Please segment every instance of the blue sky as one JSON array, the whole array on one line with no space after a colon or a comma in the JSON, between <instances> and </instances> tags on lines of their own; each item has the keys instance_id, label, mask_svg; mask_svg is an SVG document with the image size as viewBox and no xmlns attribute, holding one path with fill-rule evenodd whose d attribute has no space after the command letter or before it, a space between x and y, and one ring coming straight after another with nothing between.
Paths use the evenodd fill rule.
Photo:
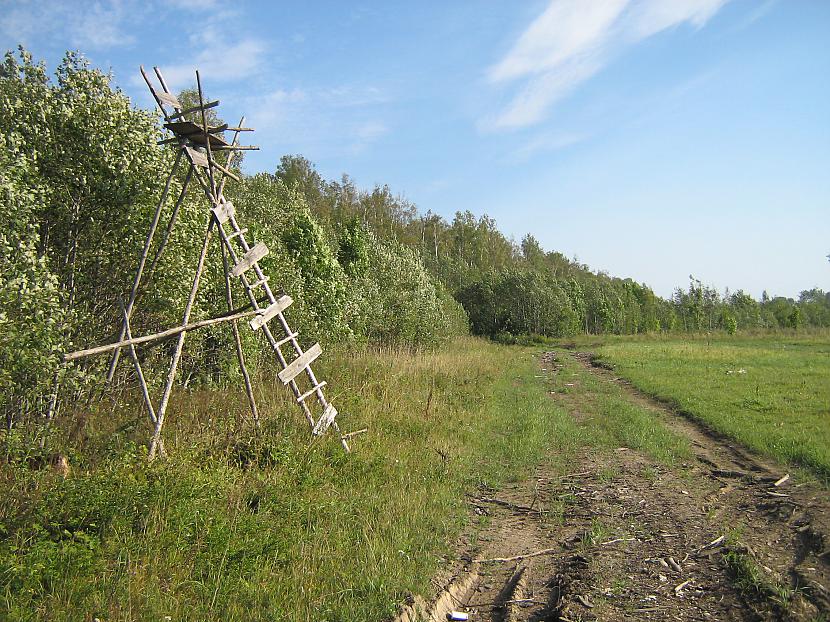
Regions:
<instances>
[{"instance_id":1,"label":"blue sky","mask_svg":"<svg viewBox=\"0 0 830 622\"><path fill-rule=\"evenodd\" d=\"M329 179L348 173L361 188L384 183L420 207L451 219L457 209L492 215L506 234L518 240L531 231L546 249L559 251L594 268L649 284L662 296L687 283L689 274L717 287L791 296L815 286L830 290L830 30L830 2L823 0L599 0L412 2L214 2L210 0L30 1L0 1L0 41L5 50L22 43L52 69L67 49L80 49L94 65L113 72L116 83L140 106L152 106L137 67L158 65L176 90L193 84L193 69L199 67L208 95L222 100L220 115L234 122L243 113L263 151L247 154L246 172L272 171L284 153L302 153Z\"/></svg>"}]
</instances>

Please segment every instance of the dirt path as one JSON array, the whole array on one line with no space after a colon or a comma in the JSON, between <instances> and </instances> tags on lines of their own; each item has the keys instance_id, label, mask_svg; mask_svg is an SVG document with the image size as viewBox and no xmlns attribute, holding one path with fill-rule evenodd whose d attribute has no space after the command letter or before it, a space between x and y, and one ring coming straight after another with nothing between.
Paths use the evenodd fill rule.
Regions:
<instances>
[{"instance_id":1,"label":"dirt path","mask_svg":"<svg viewBox=\"0 0 830 622\"><path fill-rule=\"evenodd\" d=\"M572 355L601 380L623 384L631 400L657 413L671 429L688 438L695 458L671 469L630 448L621 447L611 452L583 451L565 476L539 471L528 481L497 491L483 491L470 501L475 514L489 517L476 542L463 543L469 563L442 593L443 600L429 608L426 619L447 620L447 612L454 609L477 621L617 620L830 620L830 539L830 500L826 491L791 478L775 486L786 472L717 436L628 386L610 371L593 367L589 354ZM577 396L557 392L554 396L578 421L582 415ZM554 374L562 368L557 359L571 354L550 352L542 357L543 368ZM414 611L403 615L402 620L416 619Z\"/></svg>"}]
</instances>

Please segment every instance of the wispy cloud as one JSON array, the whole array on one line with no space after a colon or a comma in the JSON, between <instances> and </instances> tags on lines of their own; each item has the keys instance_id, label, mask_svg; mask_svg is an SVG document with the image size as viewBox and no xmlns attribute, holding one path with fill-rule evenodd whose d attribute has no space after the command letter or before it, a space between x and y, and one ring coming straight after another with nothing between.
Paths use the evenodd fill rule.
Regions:
<instances>
[{"instance_id":1,"label":"wispy cloud","mask_svg":"<svg viewBox=\"0 0 830 622\"><path fill-rule=\"evenodd\" d=\"M581 143L591 138L591 134L587 133L573 132L556 132L552 133L546 133L535 137L525 144L507 155L506 160L512 163L521 163L527 161L533 156L539 153L557 151L565 149Z\"/></svg>"},{"instance_id":2,"label":"wispy cloud","mask_svg":"<svg viewBox=\"0 0 830 622\"><path fill-rule=\"evenodd\" d=\"M203 78L215 83L229 82L247 79L259 71L267 49L265 42L252 38L247 38L222 47L206 46L190 57L193 61L182 63L162 66L161 69L171 89L175 91L186 87L195 81L195 71L198 67Z\"/></svg>"},{"instance_id":3,"label":"wispy cloud","mask_svg":"<svg viewBox=\"0 0 830 622\"><path fill-rule=\"evenodd\" d=\"M702 27L728 0L596 0L589 2L582 0L551 0L547 9L528 26L505 57L487 71L489 82L499 85L524 80L518 91L501 111L481 123L485 129L509 129L525 127L541 121L552 106L602 69L610 60L624 49L669 28L685 23Z\"/></svg>"},{"instance_id":4,"label":"wispy cloud","mask_svg":"<svg viewBox=\"0 0 830 622\"><path fill-rule=\"evenodd\" d=\"M390 100L385 92L373 85L343 85L330 87L278 89L261 96L244 98L240 103L248 112L248 123L256 127L261 140L269 141L288 151L299 150L316 157L322 154L353 155L363 153L389 132L389 126L384 120L384 104Z\"/></svg>"},{"instance_id":5,"label":"wispy cloud","mask_svg":"<svg viewBox=\"0 0 830 622\"><path fill-rule=\"evenodd\" d=\"M28 45L35 39L52 36L56 31L67 37L73 47L85 50L100 50L130 45L135 42L135 38L126 27L132 5L129 1L114 0L91 3L81 8L74 2L49 2L36 0L29 2L20 2L4 9L0 18L0 33L4 38Z\"/></svg>"}]
</instances>

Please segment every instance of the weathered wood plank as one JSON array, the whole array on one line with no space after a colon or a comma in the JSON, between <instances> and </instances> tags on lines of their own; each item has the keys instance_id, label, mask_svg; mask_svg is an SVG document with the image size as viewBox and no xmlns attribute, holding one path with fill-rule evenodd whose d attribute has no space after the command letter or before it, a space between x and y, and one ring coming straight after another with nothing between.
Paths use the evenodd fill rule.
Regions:
<instances>
[{"instance_id":1,"label":"weathered wood plank","mask_svg":"<svg viewBox=\"0 0 830 622\"><path fill-rule=\"evenodd\" d=\"M318 357L323 353L320 344L316 342L313 346L293 361L283 370L278 375L279 379L286 385L297 376L313 362Z\"/></svg>"},{"instance_id":2,"label":"weathered wood plank","mask_svg":"<svg viewBox=\"0 0 830 622\"><path fill-rule=\"evenodd\" d=\"M235 213L235 208L232 202L227 201L211 209L219 224L223 224L229 220Z\"/></svg>"},{"instance_id":3,"label":"weathered wood plank","mask_svg":"<svg viewBox=\"0 0 830 622\"><path fill-rule=\"evenodd\" d=\"M298 397L297 396L296 402L300 403L304 402L307 398L314 394L317 390L322 388L327 385L327 381L322 381Z\"/></svg>"},{"instance_id":4,"label":"weathered wood plank","mask_svg":"<svg viewBox=\"0 0 830 622\"><path fill-rule=\"evenodd\" d=\"M313 428L312 433L314 436L318 436L322 434L330 427L338 413L336 409L332 404L328 404L328 405L324 412Z\"/></svg>"},{"instance_id":5,"label":"weathered wood plank","mask_svg":"<svg viewBox=\"0 0 830 622\"><path fill-rule=\"evenodd\" d=\"M206 155L189 147L184 147L194 165L203 167L204 168L208 168L209 164Z\"/></svg>"},{"instance_id":6,"label":"weathered wood plank","mask_svg":"<svg viewBox=\"0 0 830 622\"><path fill-rule=\"evenodd\" d=\"M216 100L204 104L204 106L195 106L168 117L169 120L174 120L195 112L199 112L218 106L220 102Z\"/></svg>"},{"instance_id":7,"label":"weathered wood plank","mask_svg":"<svg viewBox=\"0 0 830 622\"><path fill-rule=\"evenodd\" d=\"M293 339L294 339L300 334L297 332L292 332L286 337L276 342L276 346L279 347L287 343Z\"/></svg>"},{"instance_id":8,"label":"weathered wood plank","mask_svg":"<svg viewBox=\"0 0 830 622\"><path fill-rule=\"evenodd\" d=\"M259 286L263 285L269 281L269 276L264 276L263 278L249 284L248 287L250 289L254 289Z\"/></svg>"},{"instance_id":9,"label":"weathered wood plank","mask_svg":"<svg viewBox=\"0 0 830 622\"><path fill-rule=\"evenodd\" d=\"M160 101L177 109L181 109L182 107L178 99L173 95L169 93L162 92L156 93L156 95Z\"/></svg>"},{"instance_id":10,"label":"weathered wood plank","mask_svg":"<svg viewBox=\"0 0 830 622\"><path fill-rule=\"evenodd\" d=\"M293 301L288 295L284 295L264 310L261 315L254 317L249 323L252 329L256 330L260 328L276 315L280 313L293 303Z\"/></svg>"},{"instance_id":11,"label":"weathered wood plank","mask_svg":"<svg viewBox=\"0 0 830 622\"><path fill-rule=\"evenodd\" d=\"M233 276L238 277L248 270L253 267L254 264L268 254L268 248L264 243L259 242L245 254L233 268L232 267L231 273Z\"/></svg>"}]
</instances>

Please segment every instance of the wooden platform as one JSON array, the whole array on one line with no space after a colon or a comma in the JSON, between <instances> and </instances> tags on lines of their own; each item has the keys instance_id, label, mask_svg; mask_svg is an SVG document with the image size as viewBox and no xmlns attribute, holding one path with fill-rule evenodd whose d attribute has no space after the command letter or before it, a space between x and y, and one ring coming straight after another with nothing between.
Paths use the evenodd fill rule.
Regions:
<instances>
[{"instance_id":1,"label":"wooden platform","mask_svg":"<svg viewBox=\"0 0 830 622\"><path fill-rule=\"evenodd\" d=\"M175 121L166 123L164 127L170 130L177 136L185 138L194 144L204 146L205 144L205 135L202 126L190 121ZM208 127L211 147L226 147L230 145L217 133L224 130L221 128L214 128Z\"/></svg>"}]
</instances>

